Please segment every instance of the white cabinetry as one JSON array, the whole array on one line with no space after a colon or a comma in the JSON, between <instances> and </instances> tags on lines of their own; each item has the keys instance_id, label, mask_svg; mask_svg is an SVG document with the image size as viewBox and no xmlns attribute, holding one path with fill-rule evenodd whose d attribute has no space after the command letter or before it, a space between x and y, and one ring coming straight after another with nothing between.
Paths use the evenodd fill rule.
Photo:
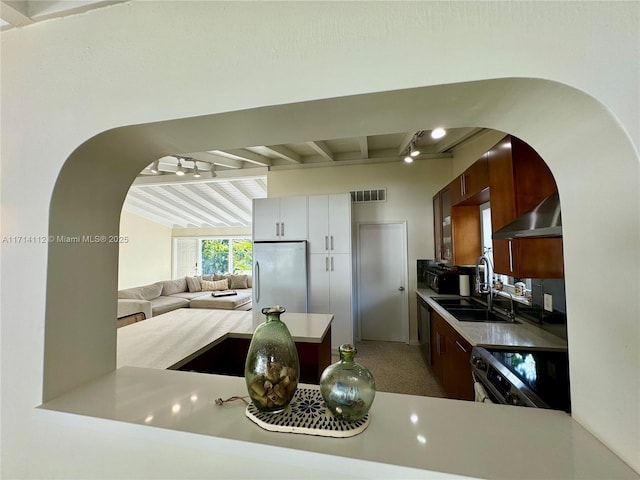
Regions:
<instances>
[{"instance_id":1,"label":"white cabinetry","mask_svg":"<svg viewBox=\"0 0 640 480\"><path fill-rule=\"evenodd\" d=\"M332 326L332 349L336 350L343 343L353 343L353 303L352 272L353 268L351 251L352 239L351 210L351 200L349 194L339 195L324 195L310 196L308 204L309 208L309 305L311 313L330 313L334 315Z\"/></svg>"},{"instance_id":2,"label":"white cabinetry","mask_svg":"<svg viewBox=\"0 0 640 480\"><path fill-rule=\"evenodd\" d=\"M351 253L351 200L349 194L340 195L320 195L310 196L308 200L309 220L309 252L314 253Z\"/></svg>"},{"instance_id":3,"label":"white cabinetry","mask_svg":"<svg viewBox=\"0 0 640 480\"><path fill-rule=\"evenodd\" d=\"M275 198L253 199L253 241L262 241L307 240L307 221L308 217L307 204L307 197L283 197Z\"/></svg>"},{"instance_id":4,"label":"white cabinetry","mask_svg":"<svg viewBox=\"0 0 640 480\"><path fill-rule=\"evenodd\" d=\"M338 254L330 256L326 254L311 254L309 265L309 309L311 313L330 313L335 316L331 325L332 333L331 346L333 350L337 350L340 345L346 343L353 343L352 282L352 263L350 254Z\"/></svg>"}]
</instances>

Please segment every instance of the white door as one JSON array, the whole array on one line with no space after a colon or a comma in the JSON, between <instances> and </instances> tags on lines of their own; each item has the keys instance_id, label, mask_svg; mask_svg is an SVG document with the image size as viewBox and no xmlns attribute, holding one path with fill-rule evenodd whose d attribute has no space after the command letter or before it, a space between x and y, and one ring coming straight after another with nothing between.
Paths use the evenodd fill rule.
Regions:
<instances>
[{"instance_id":1,"label":"white door","mask_svg":"<svg viewBox=\"0 0 640 480\"><path fill-rule=\"evenodd\" d=\"M408 343L408 306L406 244L406 223L360 224L358 230L358 291L360 336L362 340L395 341Z\"/></svg>"},{"instance_id":2,"label":"white door","mask_svg":"<svg viewBox=\"0 0 640 480\"><path fill-rule=\"evenodd\" d=\"M186 276L194 276L198 274L199 244L199 239L186 237L184 238L176 238L174 245L174 258L173 279L182 278Z\"/></svg>"}]
</instances>

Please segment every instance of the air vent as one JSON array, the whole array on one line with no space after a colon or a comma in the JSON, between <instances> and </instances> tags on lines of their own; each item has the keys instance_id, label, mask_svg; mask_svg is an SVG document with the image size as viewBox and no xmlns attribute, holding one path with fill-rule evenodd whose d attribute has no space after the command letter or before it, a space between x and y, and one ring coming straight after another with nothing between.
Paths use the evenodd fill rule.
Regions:
<instances>
[{"instance_id":1,"label":"air vent","mask_svg":"<svg viewBox=\"0 0 640 480\"><path fill-rule=\"evenodd\" d=\"M355 203L383 202L386 201L386 188L381 189L363 190L354 191L350 191L352 202Z\"/></svg>"}]
</instances>

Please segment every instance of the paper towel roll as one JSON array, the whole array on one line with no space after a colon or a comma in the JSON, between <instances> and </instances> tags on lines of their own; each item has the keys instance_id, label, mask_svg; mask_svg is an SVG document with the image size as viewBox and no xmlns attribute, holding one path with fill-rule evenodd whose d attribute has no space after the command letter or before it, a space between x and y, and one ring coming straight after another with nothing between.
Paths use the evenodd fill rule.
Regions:
<instances>
[{"instance_id":1,"label":"paper towel roll","mask_svg":"<svg viewBox=\"0 0 640 480\"><path fill-rule=\"evenodd\" d=\"M460 295L463 296L469 296L470 294L470 282L469 275L459 275L459 287Z\"/></svg>"}]
</instances>

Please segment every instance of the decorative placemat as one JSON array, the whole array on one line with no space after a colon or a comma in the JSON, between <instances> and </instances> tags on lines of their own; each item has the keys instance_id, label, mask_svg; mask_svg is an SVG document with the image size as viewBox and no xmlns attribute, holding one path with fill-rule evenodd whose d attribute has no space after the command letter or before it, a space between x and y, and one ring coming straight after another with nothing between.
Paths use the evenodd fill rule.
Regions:
<instances>
[{"instance_id":1,"label":"decorative placemat","mask_svg":"<svg viewBox=\"0 0 640 480\"><path fill-rule=\"evenodd\" d=\"M291 403L284 411L276 413L266 413L258 410L252 402L247 406L245 413L248 418L265 430L278 432L293 433L342 438L354 436L365 430L369 424L369 414L356 422L349 422L335 418L332 413L328 410L319 390L302 388L298 388Z\"/></svg>"}]
</instances>

